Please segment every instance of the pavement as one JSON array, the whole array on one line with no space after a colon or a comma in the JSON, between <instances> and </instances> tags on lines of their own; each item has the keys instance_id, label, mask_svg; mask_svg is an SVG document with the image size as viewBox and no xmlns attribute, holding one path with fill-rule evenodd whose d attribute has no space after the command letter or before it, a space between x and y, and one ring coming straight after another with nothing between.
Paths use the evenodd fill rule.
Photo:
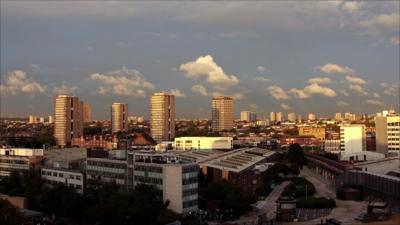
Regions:
<instances>
[{"instance_id":1,"label":"pavement","mask_svg":"<svg viewBox=\"0 0 400 225\"><path fill-rule=\"evenodd\" d=\"M275 187L271 192L264 200L257 202L256 206L257 210L257 215L259 215L266 214L268 219L275 219L276 215L275 216L276 206L276 202L281 195L285 187L289 184L290 184L290 181L285 181Z\"/></svg>"},{"instance_id":2,"label":"pavement","mask_svg":"<svg viewBox=\"0 0 400 225\"><path fill-rule=\"evenodd\" d=\"M308 168L304 167L300 175L304 177L314 184L316 191L315 197L319 197L334 198L337 206L333 209L329 215L323 218L335 218L343 223L341 225L351 225L362 224L361 222L354 220L358 215L367 211L367 201L345 201L336 199L336 193L335 189L329 182L315 174L310 170ZM308 225L311 224L320 224L321 218L316 219L302 222L295 222L281 223L284 224Z\"/></svg>"}]
</instances>

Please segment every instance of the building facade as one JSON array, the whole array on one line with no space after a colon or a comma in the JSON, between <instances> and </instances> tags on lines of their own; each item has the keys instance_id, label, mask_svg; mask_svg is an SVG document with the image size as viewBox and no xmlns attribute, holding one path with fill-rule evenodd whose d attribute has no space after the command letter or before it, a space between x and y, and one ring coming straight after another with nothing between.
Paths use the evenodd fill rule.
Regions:
<instances>
[{"instance_id":1,"label":"building facade","mask_svg":"<svg viewBox=\"0 0 400 225\"><path fill-rule=\"evenodd\" d=\"M78 97L69 96L65 95L60 95L55 98L54 111L54 136L56 140L58 146L69 146L73 138L79 137L83 135L83 102L79 101Z\"/></svg>"},{"instance_id":2,"label":"building facade","mask_svg":"<svg viewBox=\"0 0 400 225\"><path fill-rule=\"evenodd\" d=\"M228 150L233 149L233 138L231 137L181 137L179 138L175 138L175 149L179 151L194 150Z\"/></svg>"},{"instance_id":3,"label":"building facade","mask_svg":"<svg viewBox=\"0 0 400 225\"><path fill-rule=\"evenodd\" d=\"M389 153L395 153L400 154L400 115L388 115L386 116L378 116L375 118L376 136L376 151L384 154Z\"/></svg>"},{"instance_id":4,"label":"building facade","mask_svg":"<svg viewBox=\"0 0 400 225\"><path fill-rule=\"evenodd\" d=\"M42 179L46 181L47 184L53 186L53 185L62 184L71 188L75 189L76 193L78 193L83 194L84 190L84 184L85 178L83 173L79 171L67 169L57 168L42 168L41 171L41 175Z\"/></svg>"},{"instance_id":5,"label":"building facade","mask_svg":"<svg viewBox=\"0 0 400 225\"><path fill-rule=\"evenodd\" d=\"M128 184L133 188L138 185L143 184L151 185L158 189L162 195L164 201L169 201L169 208L175 212L181 214L187 214L198 210L198 167L196 163L180 159L175 155L166 153L160 154L149 153L129 152L128 155Z\"/></svg>"},{"instance_id":6,"label":"building facade","mask_svg":"<svg viewBox=\"0 0 400 225\"><path fill-rule=\"evenodd\" d=\"M326 139L325 138L325 128L323 127L317 127L301 126L303 127L299 127L299 135L302 136L313 136L322 140Z\"/></svg>"},{"instance_id":7,"label":"building facade","mask_svg":"<svg viewBox=\"0 0 400 225\"><path fill-rule=\"evenodd\" d=\"M233 99L229 97L221 96L217 96L219 97L213 97L212 102L212 130L215 131L231 130L232 129L234 125L233 104Z\"/></svg>"},{"instance_id":8,"label":"building facade","mask_svg":"<svg viewBox=\"0 0 400 225\"><path fill-rule=\"evenodd\" d=\"M92 120L92 109L91 105L87 103L83 103L83 122L91 122Z\"/></svg>"},{"instance_id":9,"label":"building facade","mask_svg":"<svg viewBox=\"0 0 400 225\"><path fill-rule=\"evenodd\" d=\"M113 103L111 107L111 119L112 133L118 132L121 131L127 131L128 129L128 104L122 103Z\"/></svg>"},{"instance_id":10,"label":"building facade","mask_svg":"<svg viewBox=\"0 0 400 225\"><path fill-rule=\"evenodd\" d=\"M151 134L154 140L158 142L165 141L170 141L174 139L175 135L175 96L171 94L159 92L160 93L155 93L151 96L150 101L150 124Z\"/></svg>"},{"instance_id":11,"label":"building facade","mask_svg":"<svg viewBox=\"0 0 400 225\"><path fill-rule=\"evenodd\" d=\"M118 185L122 187L126 187L127 183L126 184L127 176L127 163L126 159L106 158L86 158L86 178L88 182L93 181L99 181L109 183L113 183Z\"/></svg>"},{"instance_id":12,"label":"building facade","mask_svg":"<svg viewBox=\"0 0 400 225\"><path fill-rule=\"evenodd\" d=\"M43 157L43 149L38 149L16 148L0 148L0 176L10 176L11 173L16 173L21 174L26 173L32 170L40 169Z\"/></svg>"},{"instance_id":13,"label":"building facade","mask_svg":"<svg viewBox=\"0 0 400 225\"><path fill-rule=\"evenodd\" d=\"M256 113L249 111L241 111L240 116L240 120L243 121L249 122L253 122L257 120L257 116Z\"/></svg>"},{"instance_id":14,"label":"building facade","mask_svg":"<svg viewBox=\"0 0 400 225\"><path fill-rule=\"evenodd\" d=\"M340 147L341 153L345 158L345 155L351 155L357 153L359 153L366 150L365 126L360 124L350 124L348 125L342 125L340 128Z\"/></svg>"}]
</instances>

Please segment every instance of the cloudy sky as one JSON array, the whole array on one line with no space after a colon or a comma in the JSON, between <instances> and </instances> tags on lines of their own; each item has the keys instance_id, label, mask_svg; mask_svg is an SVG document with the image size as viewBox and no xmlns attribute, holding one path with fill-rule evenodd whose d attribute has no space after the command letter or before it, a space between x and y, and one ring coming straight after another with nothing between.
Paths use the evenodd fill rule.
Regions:
<instances>
[{"instance_id":1,"label":"cloudy sky","mask_svg":"<svg viewBox=\"0 0 400 225\"><path fill-rule=\"evenodd\" d=\"M52 111L53 96L57 94L74 94L92 105L95 119L109 118L109 106L115 101L128 103L132 115L148 116L148 97L155 91L167 91L177 95L177 117L182 118L210 118L210 101L213 95L228 95L235 98L235 111L251 110L265 116L270 111L296 112L304 114L311 111L321 115L331 115L335 112L377 112L399 102L399 41L400 34L399 1L326 1L316 2L308 1L292 2L288 1L214 2L99 2L1 1L1 116L49 115Z\"/></svg>"}]
</instances>

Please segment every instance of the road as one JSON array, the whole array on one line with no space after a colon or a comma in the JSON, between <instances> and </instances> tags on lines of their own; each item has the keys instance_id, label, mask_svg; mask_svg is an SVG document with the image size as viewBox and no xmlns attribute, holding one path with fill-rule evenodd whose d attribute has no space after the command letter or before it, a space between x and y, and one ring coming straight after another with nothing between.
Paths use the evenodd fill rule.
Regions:
<instances>
[{"instance_id":1,"label":"road","mask_svg":"<svg viewBox=\"0 0 400 225\"><path fill-rule=\"evenodd\" d=\"M281 195L281 194L286 186L291 182L288 181L284 181L273 189L269 195L268 194L267 198L261 201L257 202L256 206L257 210L257 215L261 215L266 213L268 219L275 219L276 215L275 216L276 206L276 202Z\"/></svg>"}]
</instances>

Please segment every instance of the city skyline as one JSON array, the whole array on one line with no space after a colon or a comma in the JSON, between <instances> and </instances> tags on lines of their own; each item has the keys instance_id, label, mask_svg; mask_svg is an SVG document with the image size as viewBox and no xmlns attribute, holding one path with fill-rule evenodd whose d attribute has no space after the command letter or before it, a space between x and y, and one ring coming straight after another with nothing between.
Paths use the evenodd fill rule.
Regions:
<instances>
[{"instance_id":1,"label":"city skyline","mask_svg":"<svg viewBox=\"0 0 400 225\"><path fill-rule=\"evenodd\" d=\"M52 98L58 94L72 94L92 105L93 119L109 119L109 106L114 102L124 102L132 106L130 115L141 115L149 118L149 96L159 91L166 91L176 96L176 118L211 118L210 101L215 94L234 97L235 118L243 111L253 111L262 116L272 111L306 115L313 111L319 116L333 116L335 112L378 112L399 102L399 2L348 2L336 1L304 4L289 3L265 2L250 3L234 2L227 4L208 2L195 3L83 2L70 3L26 2L1 2L1 117L26 117L30 114L43 116L52 114Z\"/></svg>"}]
</instances>

